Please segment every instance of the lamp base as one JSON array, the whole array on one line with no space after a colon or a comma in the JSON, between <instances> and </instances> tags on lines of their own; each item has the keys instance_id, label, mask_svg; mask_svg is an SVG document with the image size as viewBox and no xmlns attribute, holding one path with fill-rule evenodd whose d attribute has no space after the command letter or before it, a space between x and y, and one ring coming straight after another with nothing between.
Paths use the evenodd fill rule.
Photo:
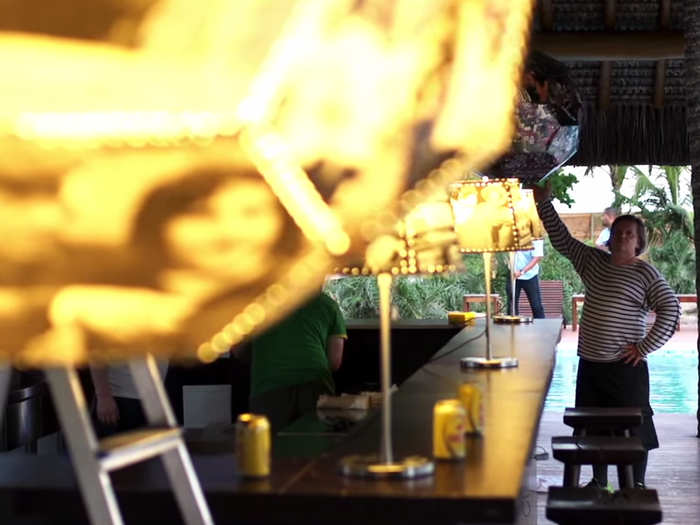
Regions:
<instances>
[{"instance_id":1,"label":"lamp base","mask_svg":"<svg viewBox=\"0 0 700 525\"><path fill-rule=\"evenodd\" d=\"M434 471L434 462L422 456L409 456L399 460L389 463L380 461L378 455L352 455L342 458L339 465L341 474L350 477L359 477L369 479L413 479L432 475Z\"/></svg>"},{"instance_id":2,"label":"lamp base","mask_svg":"<svg viewBox=\"0 0 700 525\"><path fill-rule=\"evenodd\" d=\"M514 357L507 357L487 359L482 357L468 357L460 359L460 364L462 368L468 368L489 369L518 367L518 359Z\"/></svg>"},{"instance_id":3,"label":"lamp base","mask_svg":"<svg viewBox=\"0 0 700 525\"><path fill-rule=\"evenodd\" d=\"M528 316L508 315L496 315L492 317L494 323L501 324L525 324L533 322L533 318Z\"/></svg>"}]
</instances>

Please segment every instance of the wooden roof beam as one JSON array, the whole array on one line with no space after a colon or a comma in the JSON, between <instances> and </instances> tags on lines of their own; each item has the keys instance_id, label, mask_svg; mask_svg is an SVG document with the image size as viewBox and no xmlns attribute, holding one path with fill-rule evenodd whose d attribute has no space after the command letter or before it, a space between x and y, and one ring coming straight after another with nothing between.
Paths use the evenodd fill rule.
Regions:
<instances>
[{"instance_id":1,"label":"wooden roof beam","mask_svg":"<svg viewBox=\"0 0 700 525\"><path fill-rule=\"evenodd\" d=\"M604 15L605 25L606 29L610 30L614 29L616 18L616 0L606 0L605 5L605 10Z\"/></svg>"},{"instance_id":2,"label":"wooden roof beam","mask_svg":"<svg viewBox=\"0 0 700 525\"><path fill-rule=\"evenodd\" d=\"M656 62L655 79L653 106L660 109L664 105L665 91L666 62L665 60L660 60ZM671 25L671 0L661 0L659 14L659 26L662 31L666 31L670 29Z\"/></svg>"},{"instance_id":3,"label":"wooden roof beam","mask_svg":"<svg viewBox=\"0 0 700 525\"><path fill-rule=\"evenodd\" d=\"M553 0L540 0L539 4L540 6L540 12L542 28L546 31L551 31L554 26L554 11Z\"/></svg>"},{"instance_id":4,"label":"wooden roof beam","mask_svg":"<svg viewBox=\"0 0 700 525\"><path fill-rule=\"evenodd\" d=\"M533 34L531 47L560 60L577 61L641 60L681 59L684 55L685 42L682 32L657 31L659 32L627 32L623 33L609 32L571 32L539 33Z\"/></svg>"}]
</instances>

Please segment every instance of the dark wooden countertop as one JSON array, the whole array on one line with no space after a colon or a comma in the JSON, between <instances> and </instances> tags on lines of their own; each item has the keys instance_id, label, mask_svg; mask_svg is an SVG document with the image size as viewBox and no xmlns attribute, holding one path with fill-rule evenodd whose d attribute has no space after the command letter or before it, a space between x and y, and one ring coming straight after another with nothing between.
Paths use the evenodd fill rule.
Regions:
<instances>
[{"instance_id":1,"label":"dark wooden countertop","mask_svg":"<svg viewBox=\"0 0 700 525\"><path fill-rule=\"evenodd\" d=\"M404 382L393 398L393 439L395 455L432 455L432 407L437 400L456 396L458 385L465 381L480 385L484 395L485 426L483 436L469 438L467 459L463 462L437 462L434 476L412 481L374 481L343 478L337 474L338 460L346 454L377 452L379 445L379 417L371 415L348 435L289 435L277 437L271 477L260 481L246 481L237 476L231 451L208 454L193 451L193 461L217 523L330 523L446 523L513 522L524 473L536 436L538 424L553 369L555 347L561 332L561 320L537 320L532 325L495 325L492 331L494 354L518 356L521 365L513 369L485 371L463 371L458 364L461 357L485 354L484 321L460 331L432 359ZM0 456L0 514L28 506L29 498L44 497L43 508L80 516L80 501L67 458L52 456ZM126 520L153 518L177 524L178 513L159 464L149 463L119 471L113 475Z\"/></svg>"},{"instance_id":2,"label":"dark wooden countertop","mask_svg":"<svg viewBox=\"0 0 700 525\"><path fill-rule=\"evenodd\" d=\"M424 330L426 329L437 330L457 331L464 327L448 323L447 319L401 319L399 320L394 320L390 323L393 330ZM349 330L366 329L370 329L375 330L379 329L379 319L346 319L346 326Z\"/></svg>"}]
</instances>

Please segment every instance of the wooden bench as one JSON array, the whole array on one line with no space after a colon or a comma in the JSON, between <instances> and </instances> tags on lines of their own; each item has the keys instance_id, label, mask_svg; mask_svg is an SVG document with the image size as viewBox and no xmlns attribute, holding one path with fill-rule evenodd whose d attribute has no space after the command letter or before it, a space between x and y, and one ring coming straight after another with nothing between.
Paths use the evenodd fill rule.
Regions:
<instances>
[{"instance_id":1,"label":"wooden bench","mask_svg":"<svg viewBox=\"0 0 700 525\"><path fill-rule=\"evenodd\" d=\"M561 280L540 280L539 284L542 302L545 318L563 318L563 284ZM520 315L532 317L533 315L526 293L522 290L518 302L518 310Z\"/></svg>"},{"instance_id":2,"label":"wooden bench","mask_svg":"<svg viewBox=\"0 0 700 525\"><path fill-rule=\"evenodd\" d=\"M563 423L573 428L576 436L586 436L590 434L598 434L602 431L609 435L621 435L625 437L631 437L631 429L641 426L643 420L641 409L637 407L567 407L564 414ZM632 465L620 466L618 468L618 477L621 486L625 485L622 480L627 479L631 481L633 477ZM573 485L577 485L580 474L580 466L575 465L565 467L565 487L567 478L576 480Z\"/></svg>"},{"instance_id":3,"label":"wooden bench","mask_svg":"<svg viewBox=\"0 0 700 525\"><path fill-rule=\"evenodd\" d=\"M616 524L652 525L661 522L663 517L657 491L652 489L623 489L612 494L593 488L561 487L549 487L546 509L546 518L561 525Z\"/></svg>"},{"instance_id":4,"label":"wooden bench","mask_svg":"<svg viewBox=\"0 0 700 525\"><path fill-rule=\"evenodd\" d=\"M572 331L576 331L578 326L578 305L584 303L585 295L583 294L576 294L572 296ZM697 303L697 294L675 294L680 303ZM676 328L677 332L680 328L680 320Z\"/></svg>"},{"instance_id":5,"label":"wooden bench","mask_svg":"<svg viewBox=\"0 0 700 525\"><path fill-rule=\"evenodd\" d=\"M486 299L486 294L464 294L463 297L463 311L467 312L470 311L471 305L473 303L485 303ZM490 297L493 304L492 307L492 314L498 313L503 307L499 294L490 294Z\"/></svg>"},{"instance_id":6,"label":"wooden bench","mask_svg":"<svg viewBox=\"0 0 700 525\"><path fill-rule=\"evenodd\" d=\"M620 484L621 488L634 488L632 465L645 459L647 452L639 437L607 436L552 436L552 456L564 464L563 486L577 487L579 483L581 465L617 465Z\"/></svg>"}]
</instances>

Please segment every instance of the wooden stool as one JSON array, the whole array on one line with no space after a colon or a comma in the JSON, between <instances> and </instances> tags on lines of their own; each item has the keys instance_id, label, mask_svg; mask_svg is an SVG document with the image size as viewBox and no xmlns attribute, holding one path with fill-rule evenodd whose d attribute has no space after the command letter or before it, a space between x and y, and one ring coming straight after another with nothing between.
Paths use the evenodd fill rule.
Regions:
<instances>
[{"instance_id":1,"label":"wooden stool","mask_svg":"<svg viewBox=\"0 0 700 525\"><path fill-rule=\"evenodd\" d=\"M641 425L642 421L641 409L637 407L566 407L563 422L574 429L576 435L583 436L594 434L598 434L602 431L614 435L631 436L630 430ZM634 477L632 465L618 466L618 476L620 487L625 486L622 480ZM580 466L572 466L569 473L575 478L577 484L580 477Z\"/></svg>"},{"instance_id":2,"label":"wooden stool","mask_svg":"<svg viewBox=\"0 0 700 525\"><path fill-rule=\"evenodd\" d=\"M608 492L593 488L549 487L546 510L546 518L562 525L588 525L592 523L597 525L616 524L630 524L649 525L661 522L662 518L662 511L659 503L657 491L649 489L623 489L612 494Z\"/></svg>"},{"instance_id":3,"label":"wooden stool","mask_svg":"<svg viewBox=\"0 0 700 525\"><path fill-rule=\"evenodd\" d=\"M641 461L645 458L646 450L638 437L594 436L554 436L552 440L552 453L554 458L565 463L563 485L567 487L577 487L579 483L581 465L603 464L608 465L617 465L621 488L632 488L634 483L631 465Z\"/></svg>"},{"instance_id":4,"label":"wooden stool","mask_svg":"<svg viewBox=\"0 0 700 525\"><path fill-rule=\"evenodd\" d=\"M606 431L623 433L626 437L630 435L630 429L642 425L642 416L641 409L637 407L567 407L564 414L563 421L566 425L574 428L578 435L587 435L595 431Z\"/></svg>"}]
</instances>

